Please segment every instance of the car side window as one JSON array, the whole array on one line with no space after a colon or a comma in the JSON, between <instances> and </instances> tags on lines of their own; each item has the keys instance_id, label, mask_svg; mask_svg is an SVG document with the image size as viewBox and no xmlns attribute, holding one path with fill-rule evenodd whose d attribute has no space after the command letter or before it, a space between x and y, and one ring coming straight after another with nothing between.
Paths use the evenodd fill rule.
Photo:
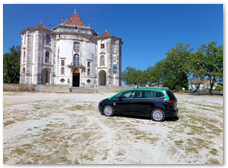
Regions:
<instances>
[{"instance_id":1,"label":"car side window","mask_svg":"<svg viewBox=\"0 0 228 168\"><path fill-rule=\"evenodd\" d=\"M164 97L164 93L162 92L157 91L156 94L156 98L163 97Z\"/></svg>"},{"instance_id":2,"label":"car side window","mask_svg":"<svg viewBox=\"0 0 228 168\"><path fill-rule=\"evenodd\" d=\"M143 98L142 94L143 96L143 92L141 91L137 91L134 98Z\"/></svg>"},{"instance_id":3,"label":"car side window","mask_svg":"<svg viewBox=\"0 0 228 168\"><path fill-rule=\"evenodd\" d=\"M145 98L155 98L155 92L153 91L142 91L145 93L143 94Z\"/></svg>"},{"instance_id":4,"label":"car side window","mask_svg":"<svg viewBox=\"0 0 228 168\"><path fill-rule=\"evenodd\" d=\"M154 94L155 95L153 91L152 92L150 91L143 91L139 90L138 92L137 90L135 97L133 98L154 98Z\"/></svg>"},{"instance_id":5,"label":"car side window","mask_svg":"<svg viewBox=\"0 0 228 168\"><path fill-rule=\"evenodd\" d=\"M143 91L144 93L144 97L146 98L150 98L151 96L151 91Z\"/></svg>"},{"instance_id":6,"label":"car side window","mask_svg":"<svg viewBox=\"0 0 228 168\"><path fill-rule=\"evenodd\" d=\"M152 91L151 94L151 98L155 98L155 91Z\"/></svg>"},{"instance_id":7,"label":"car side window","mask_svg":"<svg viewBox=\"0 0 228 168\"><path fill-rule=\"evenodd\" d=\"M121 97L126 98L131 98L135 96L135 91L131 91L127 92L124 92L121 96Z\"/></svg>"}]
</instances>

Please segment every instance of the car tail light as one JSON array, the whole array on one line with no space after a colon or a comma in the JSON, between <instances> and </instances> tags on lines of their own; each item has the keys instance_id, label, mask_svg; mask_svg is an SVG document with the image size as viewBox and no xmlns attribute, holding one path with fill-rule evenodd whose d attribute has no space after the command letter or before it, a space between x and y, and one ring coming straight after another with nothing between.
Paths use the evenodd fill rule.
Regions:
<instances>
[{"instance_id":1,"label":"car tail light","mask_svg":"<svg viewBox=\"0 0 228 168\"><path fill-rule=\"evenodd\" d=\"M170 100L166 101L166 102L171 104L174 103L175 100Z\"/></svg>"}]
</instances>

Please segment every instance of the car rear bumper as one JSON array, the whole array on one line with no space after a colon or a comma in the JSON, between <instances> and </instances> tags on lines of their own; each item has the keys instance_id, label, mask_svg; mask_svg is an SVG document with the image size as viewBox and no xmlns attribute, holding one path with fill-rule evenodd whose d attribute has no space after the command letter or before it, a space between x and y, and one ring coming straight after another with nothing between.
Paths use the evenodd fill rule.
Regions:
<instances>
[{"instance_id":1,"label":"car rear bumper","mask_svg":"<svg viewBox=\"0 0 228 168\"><path fill-rule=\"evenodd\" d=\"M170 112L166 114L166 117L174 117L178 115L179 110L178 109L174 110L174 109L170 111Z\"/></svg>"}]
</instances>

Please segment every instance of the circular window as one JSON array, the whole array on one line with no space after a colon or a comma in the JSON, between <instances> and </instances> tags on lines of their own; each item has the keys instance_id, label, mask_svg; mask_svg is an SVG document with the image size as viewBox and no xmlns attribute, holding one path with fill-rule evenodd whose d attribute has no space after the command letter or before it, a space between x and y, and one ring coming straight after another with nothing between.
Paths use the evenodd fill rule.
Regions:
<instances>
[{"instance_id":1,"label":"circular window","mask_svg":"<svg viewBox=\"0 0 228 168\"><path fill-rule=\"evenodd\" d=\"M66 80L62 78L62 79L59 80L61 81L62 83Z\"/></svg>"},{"instance_id":2,"label":"circular window","mask_svg":"<svg viewBox=\"0 0 228 168\"><path fill-rule=\"evenodd\" d=\"M89 79L88 78L87 83L90 83L92 81Z\"/></svg>"}]
</instances>

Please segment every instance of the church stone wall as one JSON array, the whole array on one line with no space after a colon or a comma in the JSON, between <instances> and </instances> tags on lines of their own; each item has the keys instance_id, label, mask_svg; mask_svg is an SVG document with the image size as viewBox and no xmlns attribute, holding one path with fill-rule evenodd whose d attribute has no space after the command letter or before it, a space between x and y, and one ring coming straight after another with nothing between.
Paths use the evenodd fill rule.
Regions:
<instances>
[{"instance_id":1,"label":"church stone wall","mask_svg":"<svg viewBox=\"0 0 228 168\"><path fill-rule=\"evenodd\" d=\"M90 26L81 26L65 24L65 22L52 29L48 29L41 21L41 24L32 28L25 28L21 33L21 51L20 84L44 84L48 83L51 85L69 85L73 86L73 71L76 67L73 66L73 56L76 54L73 49L74 42L80 42L79 57L79 63L82 64L78 66L80 73L80 87L93 87L99 85L99 80L102 81L102 85L117 86L121 85L121 51L122 42L120 38L117 38L111 35L107 31L99 37ZM117 56L117 73L113 74L113 56L114 52ZM51 42L46 44L46 34L49 34ZM44 60L47 50L49 53L49 61ZM101 56L104 56L104 65L100 65L100 60ZM90 62L90 75L88 75L88 62ZM65 60L65 66L61 65L61 60ZM64 67L64 74L61 74L61 68ZM105 48L101 48L101 44L105 44ZM25 61L23 61L25 52ZM25 69L25 73L23 73L23 68Z\"/></svg>"}]
</instances>

